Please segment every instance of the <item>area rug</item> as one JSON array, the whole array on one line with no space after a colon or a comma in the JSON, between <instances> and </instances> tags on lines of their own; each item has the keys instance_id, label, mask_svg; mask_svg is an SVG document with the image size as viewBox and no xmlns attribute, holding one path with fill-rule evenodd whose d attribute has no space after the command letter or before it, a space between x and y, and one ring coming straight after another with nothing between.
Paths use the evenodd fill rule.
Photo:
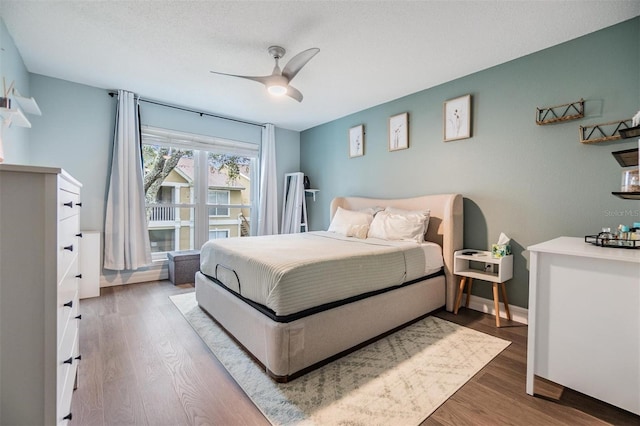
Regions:
<instances>
[{"instance_id":1,"label":"area rug","mask_svg":"<svg viewBox=\"0 0 640 426\"><path fill-rule=\"evenodd\" d=\"M273 425L418 425L505 348L510 342L431 316L420 321L288 383L276 383L197 305L194 292L170 297L191 325L248 396Z\"/></svg>"}]
</instances>

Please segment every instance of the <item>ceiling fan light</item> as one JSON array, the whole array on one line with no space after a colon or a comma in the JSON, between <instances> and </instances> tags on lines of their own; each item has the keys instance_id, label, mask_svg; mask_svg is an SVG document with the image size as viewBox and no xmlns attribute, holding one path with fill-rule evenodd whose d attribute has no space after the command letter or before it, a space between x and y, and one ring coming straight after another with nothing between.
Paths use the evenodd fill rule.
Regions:
<instances>
[{"instance_id":1,"label":"ceiling fan light","mask_svg":"<svg viewBox=\"0 0 640 426\"><path fill-rule=\"evenodd\" d=\"M277 85L271 85L267 87L268 92L273 95L276 96L282 96L286 94L287 92L287 87L285 86L279 85L275 84Z\"/></svg>"}]
</instances>

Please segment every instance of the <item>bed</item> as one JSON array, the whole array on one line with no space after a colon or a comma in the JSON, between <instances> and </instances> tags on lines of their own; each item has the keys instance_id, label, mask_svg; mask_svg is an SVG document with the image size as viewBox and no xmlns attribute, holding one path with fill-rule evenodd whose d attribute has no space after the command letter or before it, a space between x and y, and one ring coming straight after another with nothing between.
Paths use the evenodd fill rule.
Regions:
<instances>
[{"instance_id":1,"label":"bed","mask_svg":"<svg viewBox=\"0 0 640 426\"><path fill-rule=\"evenodd\" d=\"M259 362L264 366L267 373L277 381L288 381L394 330L398 329L443 307L452 311L457 284L453 271L453 253L462 248L463 224L462 196L458 194L438 194L402 199L378 199L358 197L338 197L331 202L331 228L345 212L361 212L370 209L401 209L405 211L428 211L428 226L423 234L424 242L383 241L379 238L348 237L338 232L322 231L298 234L230 239L223 244L209 241L201 250L201 269L196 275L196 297L198 304ZM432 260L434 251L440 259L440 264ZM313 253L311 261L305 252ZM369 235L374 235L372 222Z\"/></svg>"}]
</instances>

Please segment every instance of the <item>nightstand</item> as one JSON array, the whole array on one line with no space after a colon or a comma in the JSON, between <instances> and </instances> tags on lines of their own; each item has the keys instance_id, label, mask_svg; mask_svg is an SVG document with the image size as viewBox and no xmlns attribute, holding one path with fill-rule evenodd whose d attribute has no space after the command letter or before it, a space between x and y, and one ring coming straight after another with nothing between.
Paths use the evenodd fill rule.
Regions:
<instances>
[{"instance_id":1,"label":"nightstand","mask_svg":"<svg viewBox=\"0 0 640 426\"><path fill-rule=\"evenodd\" d=\"M454 252L454 274L462 277L454 305L454 314L457 314L465 286L467 286L467 295L465 307L469 307L469 301L474 278L493 283L493 295L496 318L496 326L500 328L500 319L498 285L500 285L500 292L501 292L507 318L511 321L511 315L509 310L505 282L513 277L513 255L509 255L499 258L493 258L491 252L471 249L464 249Z\"/></svg>"}]
</instances>

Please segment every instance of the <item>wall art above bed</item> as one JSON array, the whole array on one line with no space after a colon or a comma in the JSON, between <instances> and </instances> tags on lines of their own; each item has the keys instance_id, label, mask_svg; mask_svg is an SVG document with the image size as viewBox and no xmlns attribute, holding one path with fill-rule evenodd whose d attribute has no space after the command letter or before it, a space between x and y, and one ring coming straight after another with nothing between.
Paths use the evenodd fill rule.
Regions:
<instances>
[{"instance_id":1,"label":"wall art above bed","mask_svg":"<svg viewBox=\"0 0 640 426\"><path fill-rule=\"evenodd\" d=\"M409 132L408 123L409 125L408 113L404 113L398 114L389 118L388 127L388 143L389 151L393 151L405 149L409 148Z\"/></svg>"},{"instance_id":2,"label":"wall art above bed","mask_svg":"<svg viewBox=\"0 0 640 426\"><path fill-rule=\"evenodd\" d=\"M353 127L349 129L349 157L352 158L362 156L364 155L364 125L359 125Z\"/></svg>"},{"instance_id":3,"label":"wall art above bed","mask_svg":"<svg viewBox=\"0 0 640 426\"><path fill-rule=\"evenodd\" d=\"M452 99L444 102L444 142L468 138L471 138L471 95L467 95Z\"/></svg>"}]
</instances>

